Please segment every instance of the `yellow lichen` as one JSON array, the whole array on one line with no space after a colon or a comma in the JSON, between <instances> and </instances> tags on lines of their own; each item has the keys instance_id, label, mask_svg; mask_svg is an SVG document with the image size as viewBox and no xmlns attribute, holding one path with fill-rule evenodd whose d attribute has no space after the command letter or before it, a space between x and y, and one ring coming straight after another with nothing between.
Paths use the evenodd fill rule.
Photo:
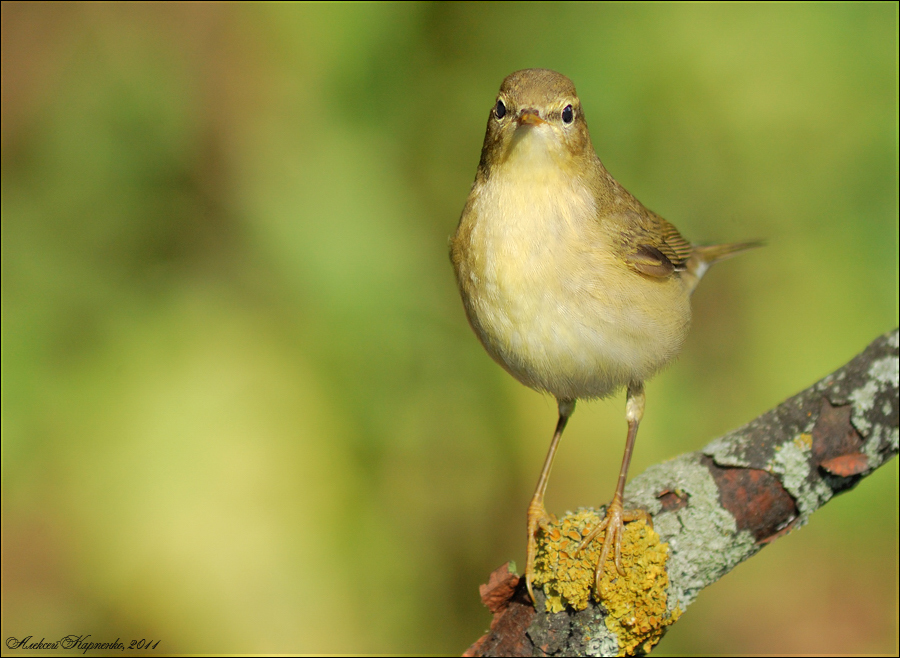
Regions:
<instances>
[{"instance_id":1,"label":"yellow lichen","mask_svg":"<svg viewBox=\"0 0 900 658\"><path fill-rule=\"evenodd\" d=\"M646 653L661 638L664 628L680 617L680 609L668 612L666 603L668 580L665 564L668 556L668 545L661 542L655 531L643 520L626 524L621 545L621 556L626 575L622 577L617 571L611 550L604 572L599 592L595 592L595 599L601 602L607 611L606 626L618 639L619 655L633 655L640 646ZM603 536L598 537L582 551L578 551L581 540L600 520L591 510L581 510L563 517L546 532L540 534L536 559L534 584L544 588L547 612L560 612L567 606L576 610L586 609L594 584L594 572L602 548Z\"/></svg>"},{"instance_id":2,"label":"yellow lichen","mask_svg":"<svg viewBox=\"0 0 900 658\"><path fill-rule=\"evenodd\" d=\"M803 433L794 439L794 443L796 447L802 450L807 450L811 449L812 445L813 438L811 434Z\"/></svg>"}]
</instances>

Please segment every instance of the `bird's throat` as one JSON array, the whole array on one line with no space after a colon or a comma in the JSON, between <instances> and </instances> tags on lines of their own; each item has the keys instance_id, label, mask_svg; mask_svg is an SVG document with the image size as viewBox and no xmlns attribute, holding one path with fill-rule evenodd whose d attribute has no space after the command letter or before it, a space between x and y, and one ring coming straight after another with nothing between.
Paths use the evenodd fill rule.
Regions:
<instances>
[{"instance_id":1,"label":"bird's throat","mask_svg":"<svg viewBox=\"0 0 900 658\"><path fill-rule=\"evenodd\" d=\"M566 159L563 152L563 148L549 126L539 126L523 125L517 129L507 149L505 156L498 165L496 173L507 179L532 180L554 178L564 171Z\"/></svg>"}]
</instances>

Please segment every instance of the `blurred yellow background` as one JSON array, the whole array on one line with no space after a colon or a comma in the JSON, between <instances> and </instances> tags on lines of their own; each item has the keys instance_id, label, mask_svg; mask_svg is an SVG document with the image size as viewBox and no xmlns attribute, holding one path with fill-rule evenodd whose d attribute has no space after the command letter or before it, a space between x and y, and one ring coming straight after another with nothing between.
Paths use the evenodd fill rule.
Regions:
<instances>
[{"instance_id":1,"label":"blurred yellow background","mask_svg":"<svg viewBox=\"0 0 900 658\"><path fill-rule=\"evenodd\" d=\"M489 111L503 76L522 67L553 67L575 80L599 156L624 187L698 243L766 238L768 247L714 267L694 297L695 325L680 360L648 385L646 414L631 472L701 446L825 376L898 323L898 4L853 5L297 4L2 4L2 637L91 634L94 641L161 639L158 652L461 652L490 625L476 588L506 559L524 564L526 508L556 419L554 402L518 384L489 359L467 325L446 251L474 175ZM660 645L658 653L896 653L898 649L898 468L895 460L814 516L810 525L767 548L704 593ZM611 497L624 441L623 395L608 401L580 404L561 447L547 496L551 512L604 503Z\"/></svg>"}]
</instances>

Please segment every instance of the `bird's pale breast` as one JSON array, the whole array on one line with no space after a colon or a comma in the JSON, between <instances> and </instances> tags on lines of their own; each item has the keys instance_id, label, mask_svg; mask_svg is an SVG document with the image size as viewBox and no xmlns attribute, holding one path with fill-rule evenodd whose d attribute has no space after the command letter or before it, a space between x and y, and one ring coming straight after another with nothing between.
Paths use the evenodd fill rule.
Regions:
<instances>
[{"instance_id":1,"label":"bird's pale breast","mask_svg":"<svg viewBox=\"0 0 900 658\"><path fill-rule=\"evenodd\" d=\"M504 170L477 184L452 245L454 263L469 320L489 354L522 383L564 399L604 397L627 383L644 381L674 358L685 339L690 319L689 293L677 274L663 280L639 274L627 267L609 243L615 239L597 213L596 202L589 189L557 168L531 168L530 175Z\"/></svg>"}]
</instances>

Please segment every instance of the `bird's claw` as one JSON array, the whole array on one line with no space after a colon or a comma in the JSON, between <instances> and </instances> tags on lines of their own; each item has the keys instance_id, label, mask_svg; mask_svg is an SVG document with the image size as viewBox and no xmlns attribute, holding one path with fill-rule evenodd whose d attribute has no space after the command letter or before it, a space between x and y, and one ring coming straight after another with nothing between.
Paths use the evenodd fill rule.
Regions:
<instances>
[{"instance_id":1,"label":"bird's claw","mask_svg":"<svg viewBox=\"0 0 900 658\"><path fill-rule=\"evenodd\" d=\"M594 539L605 532L602 549L598 563L595 569L595 586L598 594L600 590L600 585L610 551L615 547L613 558L617 572L624 577L625 573L621 558L621 544L625 523L643 518L652 529L652 520L646 510L638 509L625 511L621 501L616 496L609 507L603 520L588 533L580 545L578 551L584 550Z\"/></svg>"},{"instance_id":2,"label":"bird's claw","mask_svg":"<svg viewBox=\"0 0 900 658\"><path fill-rule=\"evenodd\" d=\"M540 530L548 532L555 519L547 512L541 500L534 498L529 505L527 515L527 528L528 538L526 554L526 562L525 575L527 591L533 603L536 601L533 592L534 566L537 549L537 535Z\"/></svg>"}]
</instances>

